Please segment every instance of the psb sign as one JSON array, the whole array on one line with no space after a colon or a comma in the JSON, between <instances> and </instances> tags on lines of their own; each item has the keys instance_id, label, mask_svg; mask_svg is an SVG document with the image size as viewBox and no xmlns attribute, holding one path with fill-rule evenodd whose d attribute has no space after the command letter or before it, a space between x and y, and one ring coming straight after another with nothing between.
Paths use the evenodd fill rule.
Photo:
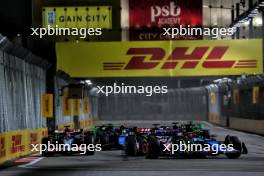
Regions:
<instances>
[{"instance_id":1,"label":"psb sign","mask_svg":"<svg viewBox=\"0 0 264 176\"><path fill-rule=\"evenodd\" d=\"M203 0L176 0L149 0L145 1L139 5L138 1L134 0L129 0L129 26L130 24L129 36L130 40L136 41L141 40L169 40L173 38L161 35L164 33L163 27L170 27L176 28L180 25L186 26L189 25L193 27L201 27L203 24ZM179 35L175 38L180 39L198 39L203 36L181 36Z\"/></svg>"},{"instance_id":2,"label":"psb sign","mask_svg":"<svg viewBox=\"0 0 264 176\"><path fill-rule=\"evenodd\" d=\"M152 27L156 27L161 28L165 26L176 27L180 25L202 26L203 22L203 0L188 0L190 1L182 0L148 0L143 3L139 5L138 1L133 0L129 0L129 21L130 27L136 28L137 26L142 27L147 26Z\"/></svg>"},{"instance_id":3,"label":"psb sign","mask_svg":"<svg viewBox=\"0 0 264 176\"><path fill-rule=\"evenodd\" d=\"M41 10L43 10L43 17L42 15L43 21L43 27L47 27L49 24L52 28L57 26L63 28L73 28L102 28L111 29L112 27L112 7L110 6L83 6L79 7L45 7Z\"/></svg>"},{"instance_id":4,"label":"psb sign","mask_svg":"<svg viewBox=\"0 0 264 176\"><path fill-rule=\"evenodd\" d=\"M80 43L67 42L57 43L56 49L58 62L58 69L64 71L74 77L141 77L164 76L207 76L253 74L259 74L263 72L262 63L262 57L261 40L202 40L200 41L166 41L144 42L104 42L92 43L78 42Z\"/></svg>"}]
</instances>

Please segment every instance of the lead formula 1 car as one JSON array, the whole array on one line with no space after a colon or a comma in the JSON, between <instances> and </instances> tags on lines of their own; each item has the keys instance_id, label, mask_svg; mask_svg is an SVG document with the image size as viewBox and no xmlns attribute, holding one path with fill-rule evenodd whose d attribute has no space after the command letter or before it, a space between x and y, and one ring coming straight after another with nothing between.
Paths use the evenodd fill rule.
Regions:
<instances>
[{"instance_id":1,"label":"lead formula 1 car","mask_svg":"<svg viewBox=\"0 0 264 176\"><path fill-rule=\"evenodd\" d=\"M247 148L244 142L241 142L237 136L231 136L227 135L224 141L217 141L214 135L210 135L209 130L201 129L191 128L187 131L185 125L181 125L181 128L168 128L170 127L163 128L159 128L154 130L148 135L147 140L147 149L145 157L148 159L156 159L161 156L166 156L182 158L206 158L209 156L216 156L221 154L225 154L228 158L233 159L239 158L241 154L247 154L248 152ZM189 126L187 124L187 129Z\"/></svg>"}]
</instances>

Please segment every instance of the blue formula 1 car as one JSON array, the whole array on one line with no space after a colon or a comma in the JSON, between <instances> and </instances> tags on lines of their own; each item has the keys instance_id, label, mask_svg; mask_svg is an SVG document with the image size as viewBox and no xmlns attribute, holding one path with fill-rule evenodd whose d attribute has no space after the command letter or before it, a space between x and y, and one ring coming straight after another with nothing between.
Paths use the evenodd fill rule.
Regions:
<instances>
[{"instance_id":1,"label":"blue formula 1 car","mask_svg":"<svg viewBox=\"0 0 264 176\"><path fill-rule=\"evenodd\" d=\"M178 128L161 128L153 130L147 137L147 149L145 157L148 159L155 159L161 156L170 156L180 158L205 158L209 156L216 156L221 154L225 154L228 158L232 159L239 158L241 154L247 154L247 150L246 145L242 142L235 136L227 136L223 142L215 140L214 136L210 135L209 130L201 129L202 128L196 129L193 125L186 131L186 126L182 125Z\"/></svg>"},{"instance_id":2,"label":"blue formula 1 car","mask_svg":"<svg viewBox=\"0 0 264 176\"><path fill-rule=\"evenodd\" d=\"M147 136L151 129L149 128L140 128L135 127L131 128L126 128L123 132L119 137L119 144L122 145L126 155L129 156L137 156L144 155L146 154L147 146Z\"/></svg>"},{"instance_id":3,"label":"blue formula 1 car","mask_svg":"<svg viewBox=\"0 0 264 176\"><path fill-rule=\"evenodd\" d=\"M193 137L195 138L190 139L190 144L195 144L198 146L202 146L202 148L200 149L195 149L197 150L189 153L192 155L197 155L203 157L212 156L216 156L221 154L225 154L228 158L233 159L239 158L241 154L247 154L248 152L247 148L244 142L241 142L238 137L234 136L229 136L228 134L225 138L225 141L221 142L222 141L218 141L213 138Z\"/></svg>"}]
</instances>

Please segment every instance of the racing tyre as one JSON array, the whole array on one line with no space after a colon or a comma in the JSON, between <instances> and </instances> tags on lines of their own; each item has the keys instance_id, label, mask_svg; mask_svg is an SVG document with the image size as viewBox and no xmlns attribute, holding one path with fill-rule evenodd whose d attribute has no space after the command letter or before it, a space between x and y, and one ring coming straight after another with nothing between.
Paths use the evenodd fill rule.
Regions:
<instances>
[{"instance_id":1,"label":"racing tyre","mask_svg":"<svg viewBox=\"0 0 264 176\"><path fill-rule=\"evenodd\" d=\"M41 155L45 157L48 157L53 156L54 153L48 151L47 147L48 147L49 138L43 138L42 140L42 144L45 145L46 148L45 149L47 150L43 151L42 151Z\"/></svg>"},{"instance_id":2,"label":"racing tyre","mask_svg":"<svg viewBox=\"0 0 264 176\"><path fill-rule=\"evenodd\" d=\"M126 141L125 148L125 152L127 156L136 156L138 152L136 138L135 140L135 136L128 136Z\"/></svg>"},{"instance_id":3,"label":"racing tyre","mask_svg":"<svg viewBox=\"0 0 264 176\"><path fill-rule=\"evenodd\" d=\"M140 155L146 155L148 148L147 150L148 146L147 142L144 141L144 142L140 144L141 148L140 153Z\"/></svg>"},{"instance_id":4,"label":"racing tyre","mask_svg":"<svg viewBox=\"0 0 264 176\"><path fill-rule=\"evenodd\" d=\"M110 140L109 137L110 139L109 135L105 134L101 136L100 137L100 141L102 145L102 149L105 150L110 150L111 148L109 144L110 144Z\"/></svg>"},{"instance_id":5,"label":"racing tyre","mask_svg":"<svg viewBox=\"0 0 264 176\"><path fill-rule=\"evenodd\" d=\"M150 138L147 145L146 158L147 159L158 159L160 152L160 147L158 142L156 138Z\"/></svg>"},{"instance_id":6,"label":"racing tyre","mask_svg":"<svg viewBox=\"0 0 264 176\"><path fill-rule=\"evenodd\" d=\"M234 149L238 151L239 152L230 153L226 153L226 156L230 159L236 159L240 157L242 150L242 142L237 138L239 137L233 136L228 136L230 135L226 136L225 140L225 144L228 145L228 144L232 144Z\"/></svg>"},{"instance_id":7,"label":"racing tyre","mask_svg":"<svg viewBox=\"0 0 264 176\"><path fill-rule=\"evenodd\" d=\"M87 146L90 144L96 145L95 144L95 137L92 135L88 135L85 140L86 147ZM95 153L95 151L90 151L87 149L86 155L94 155Z\"/></svg>"}]
</instances>

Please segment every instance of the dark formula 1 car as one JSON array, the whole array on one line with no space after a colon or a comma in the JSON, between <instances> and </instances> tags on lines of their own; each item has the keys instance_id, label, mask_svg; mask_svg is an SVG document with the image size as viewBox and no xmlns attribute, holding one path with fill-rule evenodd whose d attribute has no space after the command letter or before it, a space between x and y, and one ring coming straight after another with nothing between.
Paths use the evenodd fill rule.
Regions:
<instances>
[{"instance_id":1,"label":"dark formula 1 car","mask_svg":"<svg viewBox=\"0 0 264 176\"><path fill-rule=\"evenodd\" d=\"M158 127L161 125L157 124L153 124L154 127L152 128L138 128L136 127L128 129L130 128L128 128L126 129L127 133L123 133L119 138L120 144L124 146L124 150L127 156L135 156L146 155L148 144L148 136L150 133L155 131L156 134L162 133L166 128L166 130L169 135L178 134L180 130L178 129L185 129L185 125L183 128L183 125L179 126L179 123L175 122L177 123L173 123L173 126L164 126Z\"/></svg>"},{"instance_id":2,"label":"dark formula 1 car","mask_svg":"<svg viewBox=\"0 0 264 176\"><path fill-rule=\"evenodd\" d=\"M122 149L123 147L123 146L119 144L119 136L123 134L122 133L125 128L124 126L116 127L115 127L111 124L107 124L109 125L104 125L97 127L96 128L96 143L101 144L103 150L118 149Z\"/></svg>"},{"instance_id":3,"label":"dark formula 1 car","mask_svg":"<svg viewBox=\"0 0 264 176\"><path fill-rule=\"evenodd\" d=\"M147 136L151 129L149 128L140 128L135 127L131 128L127 128L123 131L122 135L119 136L119 144L122 145L126 155L129 156L134 156L145 155L147 150Z\"/></svg>"},{"instance_id":4,"label":"dark formula 1 car","mask_svg":"<svg viewBox=\"0 0 264 176\"><path fill-rule=\"evenodd\" d=\"M147 140L148 144L147 147L146 158L151 159L155 159L161 156L171 156L181 158L204 158L208 156L214 156L222 154L225 154L227 157L232 159L239 158L241 154L247 154L247 149L244 143L239 140L236 136L226 136L225 141L221 142L214 139L215 136L210 135L208 130L203 129L193 124L189 124L181 125L175 128L175 124L171 129L170 127L155 129L148 135Z\"/></svg>"},{"instance_id":5,"label":"dark formula 1 car","mask_svg":"<svg viewBox=\"0 0 264 176\"><path fill-rule=\"evenodd\" d=\"M78 130L70 130L68 125L64 127L66 128L62 131L56 131L52 134L47 137L43 138L42 141L41 147L42 153L40 153L44 156L51 156L57 153L60 154L70 155L76 153L80 153L88 155L93 155L96 151L100 151L100 146L96 146L95 143L95 137L93 133L94 132L88 131Z\"/></svg>"}]
</instances>

